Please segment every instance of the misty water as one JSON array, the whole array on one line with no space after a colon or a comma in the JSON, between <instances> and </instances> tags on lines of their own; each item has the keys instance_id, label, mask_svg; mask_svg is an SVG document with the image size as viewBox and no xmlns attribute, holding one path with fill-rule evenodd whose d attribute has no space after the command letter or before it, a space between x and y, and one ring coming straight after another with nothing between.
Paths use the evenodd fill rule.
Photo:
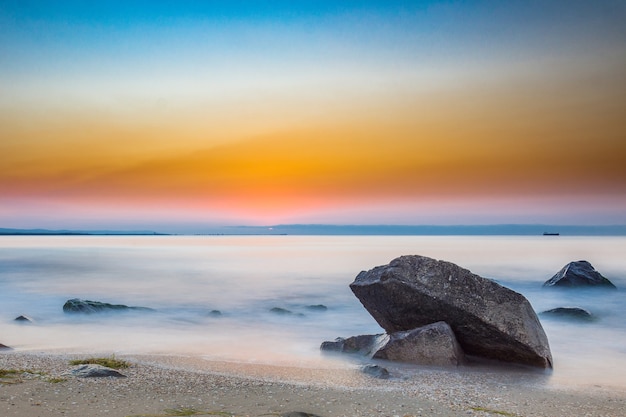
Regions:
<instances>
[{"instance_id":1,"label":"misty water","mask_svg":"<svg viewBox=\"0 0 626 417\"><path fill-rule=\"evenodd\" d=\"M545 375L546 383L577 386L596 385L626 388L626 272L626 237L508 236L108 236L0 236L0 342L19 350L39 352L111 352L121 354L155 354L188 355L214 360L313 367L353 366L351 360L320 354L320 342L338 337L383 332L347 287L358 273L403 255L418 254L456 263L483 277L490 278L526 296L538 313L555 307L576 306L590 310L597 319L589 323L539 317L550 342L555 369ZM563 291L541 287L543 283L570 261L585 259L618 287L619 291ZM90 315L63 314L62 306L70 297L152 308L157 311ZM35 322L23 325L12 320L23 313ZM289 310L293 314L278 314L270 310L275 307ZM310 307L324 304L325 310Z\"/></svg>"}]
</instances>

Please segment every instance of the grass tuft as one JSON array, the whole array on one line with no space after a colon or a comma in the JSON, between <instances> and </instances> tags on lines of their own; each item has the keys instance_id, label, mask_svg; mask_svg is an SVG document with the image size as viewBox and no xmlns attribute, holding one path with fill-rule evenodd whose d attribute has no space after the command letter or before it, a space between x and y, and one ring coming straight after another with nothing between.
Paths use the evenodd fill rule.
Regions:
<instances>
[{"instance_id":1,"label":"grass tuft","mask_svg":"<svg viewBox=\"0 0 626 417\"><path fill-rule=\"evenodd\" d=\"M12 369L0 369L0 378L4 378L11 377L15 376L15 375L23 373L23 371Z\"/></svg>"},{"instance_id":2,"label":"grass tuft","mask_svg":"<svg viewBox=\"0 0 626 417\"><path fill-rule=\"evenodd\" d=\"M74 365L95 364L103 366L114 369L123 369L128 368L132 365L129 362L122 360L117 359L113 357L105 358L99 358L91 357L93 358L79 359L70 361L70 365Z\"/></svg>"}]
</instances>

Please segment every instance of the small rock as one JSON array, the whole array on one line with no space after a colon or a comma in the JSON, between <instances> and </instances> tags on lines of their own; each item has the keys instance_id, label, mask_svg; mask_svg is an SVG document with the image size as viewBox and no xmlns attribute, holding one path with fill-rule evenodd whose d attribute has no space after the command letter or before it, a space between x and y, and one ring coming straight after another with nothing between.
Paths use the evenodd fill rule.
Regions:
<instances>
[{"instance_id":1,"label":"small rock","mask_svg":"<svg viewBox=\"0 0 626 417\"><path fill-rule=\"evenodd\" d=\"M21 315L17 317L13 320L15 321L23 323L32 323L33 321L32 319L24 315Z\"/></svg>"},{"instance_id":2,"label":"small rock","mask_svg":"<svg viewBox=\"0 0 626 417\"><path fill-rule=\"evenodd\" d=\"M12 350L12 348L3 344L0 343L0 350Z\"/></svg>"},{"instance_id":3,"label":"small rock","mask_svg":"<svg viewBox=\"0 0 626 417\"><path fill-rule=\"evenodd\" d=\"M279 307L274 307L270 309L270 312L278 315L295 316L305 316L301 313L295 313L287 309Z\"/></svg>"},{"instance_id":4,"label":"small rock","mask_svg":"<svg viewBox=\"0 0 626 417\"><path fill-rule=\"evenodd\" d=\"M377 378L383 379L387 379L391 376L390 375L389 371L385 368L378 365L366 365L361 368L362 372L370 376Z\"/></svg>"},{"instance_id":5,"label":"small rock","mask_svg":"<svg viewBox=\"0 0 626 417\"><path fill-rule=\"evenodd\" d=\"M587 261L583 260L579 261L571 262L566 265L556 274L542 285L545 287L560 287L564 288L583 287L598 287L610 289L617 289L613 283L603 276Z\"/></svg>"},{"instance_id":6,"label":"small rock","mask_svg":"<svg viewBox=\"0 0 626 417\"><path fill-rule=\"evenodd\" d=\"M386 334L378 334L374 335L362 335L345 338L340 337L332 341L326 341L321 344L320 349L323 351L330 351L346 353L355 353L370 356L384 345L387 339Z\"/></svg>"},{"instance_id":7,"label":"small rock","mask_svg":"<svg viewBox=\"0 0 626 417\"><path fill-rule=\"evenodd\" d=\"M317 304L319 305L310 305L306 307L308 309L306 310L317 311L324 311L328 310L328 307L322 304Z\"/></svg>"},{"instance_id":8,"label":"small rock","mask_svg":"<svg viewBox=\"0 0 626 417\"><path fill-rule=\"evenodd\" d=\"M305 412L295 411L291 411L293 412L288 412L280 414L279 417L319 417L321 416L314 414Z\"/></svg>"},{"instance_id":9,"label":"small rock","mask_svg":"<svg viewBox=\"0 0 626 417\"><path fill-rule=\"evenodd\" d=\"M578 307L560 307L552 309L540 313L545 316L550 316L560 318L579 320L586 321L591 321L595 318L589 311Z\"/></svg>"},{"instance_id":10,"label":"small rock","mask_svg":"<svg viewBox=\"0 0 626 417\"><path fill-rule=\"evenodd\" d=\"M222 312L219 310L211 310L208 314L208 316L213 317L220 317L222 316Z\"/></svg>"},{"instance_id":11,"label":"small rock","mask_svg":"<svg viewBox=\"0 0 626 417\"><path fill-rule=\"evenodd\" d=\"M114 369L95 364L84 364L86 365L81 365L74 369L68 373L74 376L83 378L96 377L127 377Z\"/></svg>"}]
</instances>

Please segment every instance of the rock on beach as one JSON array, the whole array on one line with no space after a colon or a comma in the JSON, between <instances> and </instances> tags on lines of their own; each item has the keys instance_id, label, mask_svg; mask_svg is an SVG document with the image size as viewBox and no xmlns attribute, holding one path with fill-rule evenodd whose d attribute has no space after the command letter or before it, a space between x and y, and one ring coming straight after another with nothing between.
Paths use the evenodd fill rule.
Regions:
<instances>
[{"instance_id":1,"label":"rock on beach","mask_svg":"<svg viewBox=\"0 0 626 417\"><path fill-rule=\"evenodd\" d=\"M106 367L96 364L85 364L79 366L68 373L73 376L84 378L103 377L114 377L120 378L127 377L114 369Z\"/></svg>"},{"instance_id":2,"label":"rock on beach","mask_svg":"<svg viewBox=\"0 0 626 417\"><path fill-rule=\"evenodd\" d=\"M374 354L373 358L417 364L441 366L456 366L464 362L464 354L450 326L444 322L438 322L415 329L391 334L386 344Z\"/></svg>"},{"instance_id":3,"label":"rock on beach","mask_svg":"<svg viewBox=\"0 0 626 417\"><path fill-rule=\"evenodd\" d=\"M535 312L527 299L520 294L451 263L416 255L398 257L385 265L361 272L349 287L368 311L388 334L410 330L441 321L448 323L465 353L469 355L544 368L552 368L552 358L547 338Z\"/></svg>"}]
</instances>

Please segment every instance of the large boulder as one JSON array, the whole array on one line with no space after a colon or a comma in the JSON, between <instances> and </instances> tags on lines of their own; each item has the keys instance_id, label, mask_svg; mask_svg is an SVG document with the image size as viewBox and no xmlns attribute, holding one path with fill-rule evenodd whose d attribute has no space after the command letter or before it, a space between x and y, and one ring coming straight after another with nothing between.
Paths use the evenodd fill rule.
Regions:
<instances>
[{"instance_id":1,"label":"large boulder","mask_svg":"<svg viewBox=\"0 0 626 417\"><path fill-rule=\"evenodd\" d=\"M617 289L613 283L603 276L587 261L582 260L568 263L557 273L542 285L545 287L559 287L563 288L582 287L598 287L612 289Z\"/></svg>"},{"instance_id":2,"label":"large boulder","mask_svg":"<svg viewBox=\"0 0 626 417\"><path fill-rule=\"evenodd\" d=\"M351 289L372 316L389 334L410 330L443 320L449 324L463 350L469 355L545 368L552 368L552 358L547 338L535 312L527 299L520 294L504 287L494 281L480 277L452 263L415 255L396 258L387 265L376 267L369 271L362 271L350 285Z\"/></svg>"},{"instance_id":3,"label":"large boulder","mask_svg":"<svg viewBox=\"0 0 626 417\"><path fill-rule=\"evenodd\" d=\"M450 326L444 322L437 322L416 329L393 333L389 337L387 343L373 355L373 358L424 365L447 366L456 366L464 362L464 354Z\"/></svg>"},{"instance_id":4,"label":"large boulder","mask_svg":"<svg viewBox=\"0 0 626 417\"><path fill-rule=\"evenodd\" d=\"M67 300L63 307L63 311L66 313L77 313L88 314L105 312L120 311L155 311L145 307L132 307L124 305L111 304L97 301L85 300L75 298L73 299Z\"/></svg>"}]
</instances>

